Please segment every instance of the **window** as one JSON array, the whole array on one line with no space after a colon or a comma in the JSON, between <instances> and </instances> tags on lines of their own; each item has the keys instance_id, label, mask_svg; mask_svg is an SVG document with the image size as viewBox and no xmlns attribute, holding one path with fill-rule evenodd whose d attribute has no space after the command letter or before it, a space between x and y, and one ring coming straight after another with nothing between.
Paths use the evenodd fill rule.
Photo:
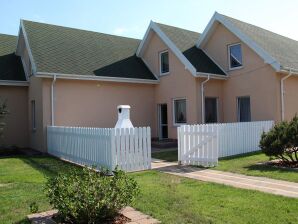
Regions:
<instances>
[{"instance_id":1,"label":"window","mask_svg":"<svg viewBox=\"0 0 298 224\"><path fill-rule=\"evenodd\" d=\"M31 118L32 126L32 130L36 130L36 111L35 104L35 100L32 100L31 103Z\"/></svg>"},{"instance_id":2,"label":"window","mask_svg":"<svg viewBox=\"0 0 298 224\"><path fill-rule=\"evenodd\" d=\"M242 66L242 53L241 44L233 44L235 45L230 45L228 46L229 56L229 67L230 69L241 68Z\"/></svg>"},{"instance_id":3,"label":"window","mask_svg":"<svg viewBox=\"0 0 298 224\"><path fill-rule=\"evenodd\" d=\"M185 124L187 122L186 115L186 99L177 99L175 100L174 101L174 125Z\"/></svg>"},{"instance_id":4,"label":"window","mask_svg":"<svg viewBox=\"0 0 298 224\"><path fill-rule=\"evenodd\" d=\"M241 122L250 122L251 120L251 116L250 101L250 97L238 97L238 121Z\"/></svg>"},{"instance_id":5,"label":"window","mask_svg":"<svg viewBox=\"0 0 298 224\"><path fill-rule=\"evenodd\" d=\"M160 55L160 74L163 75L169 73L169 56L168 51L163 51L165 52L161 52Z\"/></svg>"},{"instance_id":6,"label":"window","mask_svg":"<svg viewBox=\"0 0 298 224\"><path fill-rule=\"evenodd\" d=\"M207 97L209 98L205 98L205 123L217 123L218 121L218 100L219 99L215 98Z\"/></svg>"}]
</instances>

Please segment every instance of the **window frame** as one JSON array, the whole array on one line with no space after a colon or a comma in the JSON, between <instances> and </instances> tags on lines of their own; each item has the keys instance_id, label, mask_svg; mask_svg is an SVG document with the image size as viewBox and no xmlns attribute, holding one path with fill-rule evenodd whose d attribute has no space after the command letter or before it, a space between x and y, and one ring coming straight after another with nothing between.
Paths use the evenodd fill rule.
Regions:
<instances>
[{"instance_id":1,"label":"window frame","mask_svg":"<svg viewBox=\"0 0 298 224\"><path fill-rule=\"evenodd\" d=\"M228 47L228 62L229 70L231 70L231 71L243 68L243 59L242 44L240 43L235 43L233 44L229 44ZM231 67L231 59L230 52L231 54L230 48L234 46L238 46L236 45L240 45L241 51L241 56L242 62L241 66L233 67Z\"/></svg>"},{"instance_id":2,"label":"window frame","mask_svg":"<svg viewBox=\"0 0 298 224\"><path fill-rule=\"evenodd\" d=\"M250 122L252 121L251 112L251 97L248 95L244 96L240 96L236 98L237 102L237 122L242 122L240 123L245 122ZM249 98L249 102L250 114L250 121L240 121L240 110L239 99L243 99L241 98Z\"/></svg>"},{"instance_id":3,"label":"window frame","mask_svg":"<svg viewBox=\"0 0 298 224\"><path fill-rule=\"evenodd\" d=\"M205 96L204 99L204 120L205 122L203 123L210 124L214 124L219 123L219 97ZM216 118L217 122L211 123L207 123L206 120L206 99L215 99L216 101Z\"/></svg>"},{"instance_id":4,"label":"window frame","mask_svg":"<svg viewBox=\"0 0 298 224\"><path fill-rule=\"evenodd\" d=\"M35 100L31 100L31 125L32 131L36 131L36 102Z\"/></svg>"},{"instance_id":5,"label":"window frame","mask_svg":"<svg viewBox=\"0 0 298 224\"><path fill-rule=\"evenodd\" d=\"M170 72L170 65L169 56L169 52L168 50L164 50L164 51L159 52L159 75L161 76L168 75ZM165 54L163 53L168 53L168 62L169 66L167 67L169 67L168 72L162 72L162 62L161 64L162 60L161 61L162 57L162 54Z\"/></svg>"},{"instance_id":6,"label":"window frame","mask_svg":"<svg viewBox=\"0 0 298 224\"><path fill-rule=\"evenodd\" d=\"M172 110L173 120L173 124L175 127L183 125L186 125L187 123L187 98L183 97L179 98L174 98L173 101L172 106L173 106ZM175 101L179 101L177 100L185 100L185 105L186 109L185 107L186 117L186 122L184 123L176 123L176 119L175 115L176 117L175 110Z\"/></svg>"}]
</instances>

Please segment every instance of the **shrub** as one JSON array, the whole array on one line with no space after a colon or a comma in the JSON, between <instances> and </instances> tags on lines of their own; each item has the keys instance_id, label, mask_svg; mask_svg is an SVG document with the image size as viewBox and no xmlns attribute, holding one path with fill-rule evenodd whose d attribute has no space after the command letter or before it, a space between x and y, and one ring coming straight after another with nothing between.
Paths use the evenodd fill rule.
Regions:
<instances>
[{"instance_id":1,"label":"shrub","mask_svg":"<svg viewBox=\"0 0 298 224\"><path fill-rule=\"evenodd\" d=\"M105 171L97 172L86 167L83 169L73 169L67 172L68 173L59 174L55 177L48 179L46 186L46 192L51 205L59 211L59 214L64 221L76 223L97 223L103 220L113 218L118 214L119 210L131 203L139 193L139 189L135 180L129 177L122 171L116 169L113 173L113 176L108 176Z\"/></svg>"},{"instance_id":2,"label":"shrub","mask_svg":"<svg viewBox=\"0 0 298 224\"><path fill-rule=\"evenodd\" d=\"M32 202L29 206L31 214L32 213L37 213L39 209L38 206L39 205L35 202Z\"/></svg>"},{"instance_id":3,"label":"shrub","mask_svg":"<svg viewBox=\"0 0 298 224\"><path fill-rule=\"evenodd\" d=\"M268 156L273 157L280 159L285 163L289 164L291 163L298 164L298 154L297 156L298 150L298 118L295 114L295 117L289 122L282 122L277 124L268 132L262 134L260 143L260 147L263 152Z\"/></svg>"}]
</instances>

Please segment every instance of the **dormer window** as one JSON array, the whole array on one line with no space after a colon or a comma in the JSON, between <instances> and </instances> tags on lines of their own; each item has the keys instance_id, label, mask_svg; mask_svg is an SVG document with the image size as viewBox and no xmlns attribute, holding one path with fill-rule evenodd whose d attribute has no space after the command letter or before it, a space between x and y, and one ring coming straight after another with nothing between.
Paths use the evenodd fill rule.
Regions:
<instances>
[{"instance_id":1,"label":"dormer window","mask_svg":"<svg viewBox=\"0 0 298 224\"><path fill-rule=\"evenodd\" d=\"M229 69L231 70L239 68L241 68L243 64L242 63L242 53L241 44L233 44L228 46L229 60Z\"/></svg>"},{"instance_id":2,"label":"dormer window","mask_svg":"<svg viewBox=\"0 0 298 224\"><path fill-rule=\"evenodd\" d=\"M160 75L164 75L168 73L169 73L169 56L168 51L162 51L164 52L160 52Z\"/></svg>"}]
</instances>

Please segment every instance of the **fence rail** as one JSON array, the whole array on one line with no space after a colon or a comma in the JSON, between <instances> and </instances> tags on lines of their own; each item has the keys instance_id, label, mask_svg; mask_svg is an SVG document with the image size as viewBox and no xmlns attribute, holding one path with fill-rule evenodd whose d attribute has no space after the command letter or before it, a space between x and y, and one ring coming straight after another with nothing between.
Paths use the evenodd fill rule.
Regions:
<instances>
[{"instance_id":1,"label":"fence rail","mask_svg":"<svg viewBox=\"0 0 298 224\"><path fill-rule=\"evenodd\" d=\"M209 166L216 166L218 162L218 158L251 152L259 150L259 143L262 132L268 132L275 122L271 121L259 121L257 122L225 123L221 124L186 125L182 126L178 128L178 160L183 164Z\"/></svg>"},{"instance_id":2,"label":"fence rail","mask_svg":"<svg viewBox=\"0 0 298 224\"><path fill-rule=\"evenodd\" d=\"M134 171L150 169L151 167L151 136L149 127L133 128L99 128L77 127L47 126L47 132L48 152L53 155L79 164L91 166L99 166L114 170L116 166L125 171Z\"/></svg>"}]
</instances>

